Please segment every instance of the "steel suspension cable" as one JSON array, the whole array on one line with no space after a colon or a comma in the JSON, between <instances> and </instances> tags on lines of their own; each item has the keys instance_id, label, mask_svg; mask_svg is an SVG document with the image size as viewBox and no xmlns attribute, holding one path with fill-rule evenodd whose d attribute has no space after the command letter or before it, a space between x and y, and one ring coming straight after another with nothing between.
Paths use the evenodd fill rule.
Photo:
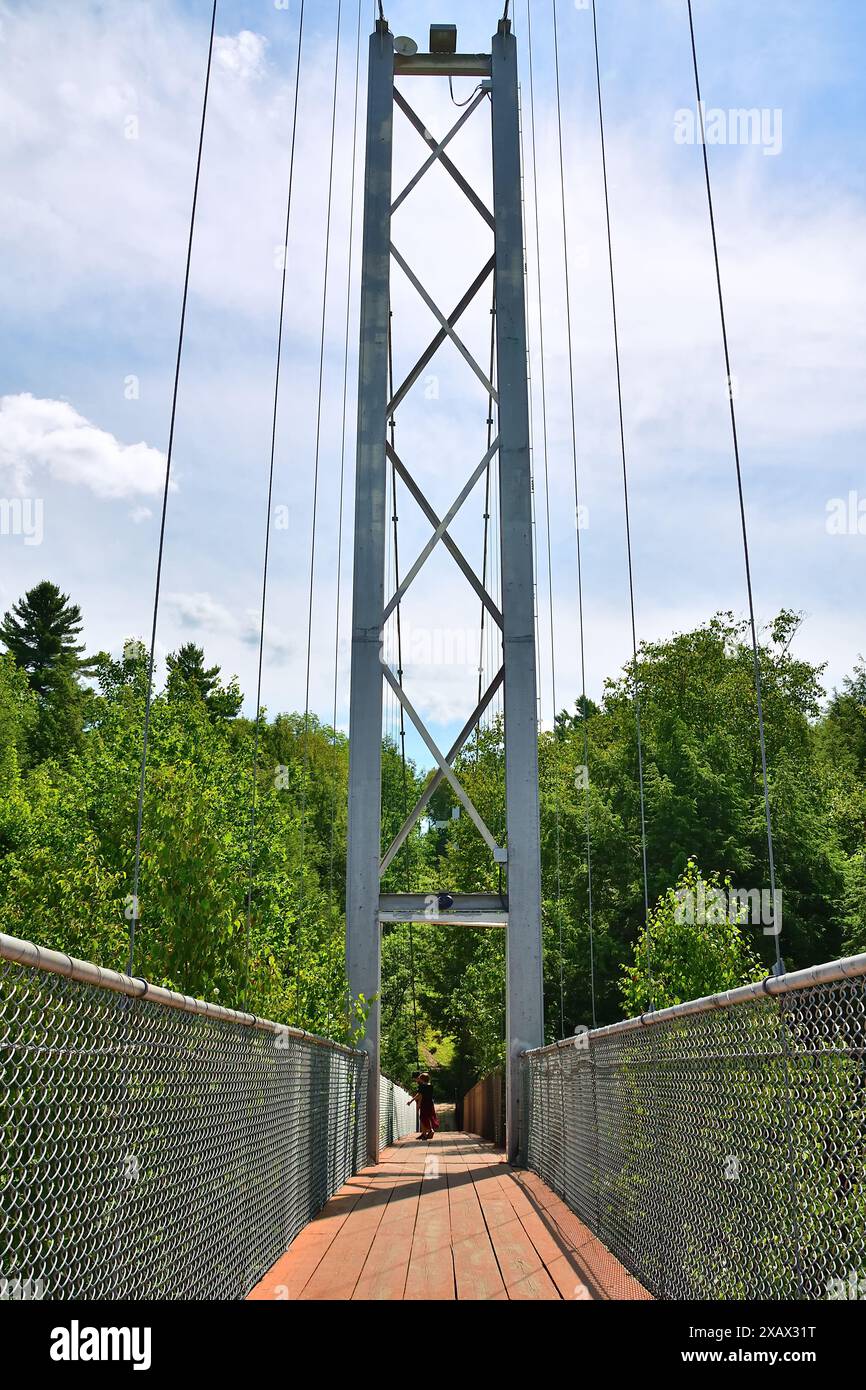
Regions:
<instances>
[{"instance_id":1,"label":"steel suspension cable","mask_svg":"<svg viewBox=\"0 0 866 1390\"><path fill-rule=\"evenodd\" d=\"M392 478L391 494L392 498L393 559L394 592L399 593L400 585L396 463L392 462L391 470ZM404 820L408 812L408 802L405 711L401 701L396 701L400 711L395 710L395 714L399 719L399 732L401 751L403 810ZM394 611L397 645L397 676L399 687L403 687L402 618L399 597ZM389 314L388 361L389 399L393 399L394 392L392 310ZM407 876L406 889L410 891L412 872L411 853L407 836L404 858ZM390 441L392 453L396 455L396 420L393 411L389 418Z\"/></svg>"},{"instance_id":2,"label":"steel suspension cable","mask_svg":"<svg viewBox=\"0 0 866 1390\"><path fill-rule=\"evenodd\" d=\"M329 863L329 887L332 898L334 889L335 841L338 796L338 786L336 764L339 650L341 608L342 557L346 460L346 434L348 415L349 345L351 322L352 277L354 262L355 203L356 198L358 125L361 42L363 0L358 0L353 108L353 131L349 204L349 237L345 321L341 417L341 446L338 515L333 694L332 727L332 746L334 758L333 800L330 838Z\"/></svg>"},{"instance_id":3,"label":"steel suspension cable","mask_svg":"<svg viewBox=\"0 0 866 1390\"><path fill-rule=\"evenodd\" d=\"M127 975L132 975L135 960L136 926L138 920L143 816L152 703L156 640L173 451L193 245L214 44L217 0L213 0L192 202L189 221L184 279L173 387L161 514L152 616L151 638L148 663L148 677L143 725L136 827L133 887L128 943Z\"/></svg>"},{"instance_id":4,"label":"steel suspension cable","mask_svg":"<svg viewBox=\"0 0 866 1390\"><path fill-rule=\"evenodd\" d=\"M492 293L489 380L491 384L491 391L488 397L487 434L487 453L491 448L493 439L494 413L494 401L493 392L495 385L496 357L496 300L495 279ZM487 465L485 472L485 486L482 570L481 581L484 588L487 584L492 459ZM477 703L480 707L484 691L484 655L486 612L486 605L482 602L480 606L480 640ZM482 719L483 715L479 715L479 719L476 725L476 747Z\"/></svg>"},{"instance_id":5,"label":"steel suspension cable","mask_svg":"<svg viewBox=\"0 0 866 1390\"><path fill-rule=\"evenodd\" d=\"M583 572L580 517L581 513L577 437L575 387L569 259L569 244L565 189L562 113L558 26L556 0L552 0L555 76L563 252L565 279L565 300L571 420L571 434L575 512L576 557L579 627L579 650L581 677L583 752L583 781L587 867L588 917L590 953L590 985L593 1028L597 1021L596 1008L592 860L589 788L589 751L587 713L585 631L583 588Z\"/></svg>"},{"instance_id":6,"label":"steel suspension cable","mask_svg":"<svg viewBox=\"0 0 866 1390\"><path fill-rule=\"evenodd\" d=\"M733 452L734 456L749 612L761 764L769 871L775 926L776 906L776 876L763 707L761 666L757 636L747 521L726 316L710 173L705 133L705 125L692 6L692 0L687 0L688 15L697 107L699 116L706 190L728 391ZM782 973L780 934L777 929L775 933L777 972Z\"/></svg>"},{"instance_id":7,"label":"steel suspension cable","mask_svg":"<svg viewBox=\"0 0 866 1390\"><path fill-rule=\"evenodd\" d=\"M699 114L705 181L729 400L732 439L741 527L752 647L769 869L775 929L775 974L784 974L777 910L775 865L763 710L761 668L754 606L747 522L723 289L708 157L692 6L691 0L687 4L697 109ZM782 1056L785 1080L786 1150L790 1207L793 1214L793 1253L799 1299L804 1298L801 1225L797 1212L796 1157L794 1139L794 1104L792 1095L790 1026L786 1022L784 997L778 996Z\"/></svg>"},{"instance_id":8,"label":"steel suspension cable","mask_svg":"<svg viewBox=\"0 0 866 1390\"><path fill-rule=\"evenodd\" d=\"M325 256L323 280L318 372L316 428L315 438L307 624L302 786L301 793L300 856L302 897L305 897L306 885L305 871L309 761L311 661L315 568L317 542L318 504L324 388L324 371L329 277L331 256L331 233L334 183L334 165L341 40L342 0L337 0L336 31L331 108L328 188L325 233ZM299 998L301 941L303 921L299 925L296 955L296 1009Z\"/></svg>"},{"instance_id":9,"label":"steel suspension cable","mask_svg":"<svg viewBox=\"0 0 866 1390\"><path fill-rule=\"evenodd\" d=\"M399 594L400 585L396 464L392 461L396 454L396 420L393 410L388 421L392 453L391 478L393 545L393 572L394 592ZM405 712L402 702L397 700L401 756L402 792L402 813L404 822L408 812L408 791ZM419 1053L419 1043L413 923L408 923L409 960L414 1037L416 1058ZM399 687L403 689L403 665L401 604L399 598L395 607L397 649L397 676ZM393 342L393 311L389 311L388 354L388 394L391 401L394 397ZM406 891L412 891L413 867L409 835L404 844L405 851Z\"/></svg>"},{"instance_id":10,"label":"steel suspension cable","mask_svg":"<svg viewBox=\"0 0 866 1390\"><path fill-rule=\"evenodd\" d=\"M553 748L552 752L554 783L555 848L555 873L559 958L560 1028L564 1035L564 983L563 938L561 906L561 818L558 756L556 744L556 660L554 599L552 563L547 397L539 208L538 203L538 180L531 0L526 0L528 61L530 90L530 141L532 153L534 224L534 235L536 255L537 306L539 329L539 345L542 418L543 474L546 521L546 562L548 586Z\"/></svg>"},{"instance_id":11,"label":"steel suspension cable","mask_svg":"<svg viewBox=\"0 0 866 1390\"><path fill-rule=\"evenodd\" d=\"M651 946L649 931L649 898L643 748L641 726L641 706L638 667L638 649L636 632L634 571L632 551L627 454L625 439L622 379L609 193L596 3L592 0L593 30L600 141L606 224L612 321L616 374L620 447L622 469L633 663L632 679L636 729L639 785L643 889L650 989L650 1010L655 1007L655 991L652 979Z\"/></svg>"},{"instance_id":12,"label":"steel suspension cable","mask_svg":"<svg viewBox=\"0 0 866 1390\"><path fill-rule=\"evenodd\" d=\"M300 2L297 56L296 60L284 237L282 255L281 280L273 396L265 523L257 662L256 707L252 769L251 805L248 850L248 882L246 900L243 997L246 1002L249 979L249 956L254 876L255 839L257 824L257 802L261 722L261 703L263 676L263 659L268 585L273 496L283 334L284 328L289 240L293 194L300 77L304 28L304 0Z\"/></svg>"}]
</instances>

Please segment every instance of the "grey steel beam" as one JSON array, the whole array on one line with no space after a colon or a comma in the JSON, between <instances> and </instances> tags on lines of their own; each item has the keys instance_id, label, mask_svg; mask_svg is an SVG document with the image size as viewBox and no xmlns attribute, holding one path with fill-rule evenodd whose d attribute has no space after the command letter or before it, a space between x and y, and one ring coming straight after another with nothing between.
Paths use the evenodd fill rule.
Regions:
<instances>
[{"instance_id":1,"label":"grey steel beam","mask_svg":"<svg viewBox=\"0 0 866 1390\"><path fill-rule=\"evenodd\" d=\"M462 926L479 929L501 929L507 927L508 919L507 901L495 894L475 893L454 893L450 907L440 907L438 893L425 894L400 893L380 895L380 920L381 924L410 923Z\"/></svg>"},{"instance_id":2,"label":"grey steel beam","mask_svg":"<svg viewBox=\"0 0 866 1390\"><path fill-rule=\"evenodd\" d=\"M502 627L502 614L446 529L441 536L442 543L455 560L464 575L498 626ZM389 442L385 444L387 457L394 465L398 474L413 498L436 531L440 526L440 519Z\"/></svg>"},{"instance_id":3,"label":"grey steel beam","mask_svg":"<svg viewBox=\"0 0 866 1390\"><path fill-rule=\"evenodd\" d=\"M422 300L452 341L470 368L476 375L484 388L486 394L498 403L498 392L433 299L405 259L392 243L391 248L392 255Z\"/></svg>"},{"instance_id":4,"label":"grey steel beam","mask_svg":"<svg viewBox=\"0 0 866 1390\"><path fill-rule=\"evenodd\" d=\"M507 863L507 851L500 847L445 757L441 752L403 688L386 663L382 662L382 673L436 762L439 768L490 850L495 862L500 863Z\"/></svg>"},{"instance_id":5,"label":"grey steel beam","mask_svg":"<svg viewBox=\"0 0 866 1390\"><path fill-rule=\"evenodd\" d=\"M452 899L452 907L441 911L444 918L451 912L457 915L463 914L500 912L508 914L508 899L495 893L465 893L455 892L449 895ZM424 922L431 906L435 907L439 896L437 893L390 893L380 895L380 913L397 911L415 913L411 920Z\"/></svg>"},{"instance_id":6,"label":"grey steel beam","mask_svg":"<svg viewBox=\"0 0 866 1390\"><path fill-rule=\"evenodd\" d=\"M475 98L462 114L446 136L436 146L431 154L398 196L393 203L391 211L392 217L411 192L436 161L447 146L485 98L487 93L480 90Z\"/></svg>"},{"instance_id":7,"label":"grey steel beam","mask_svg":"<svg viewBox=\"0 0 866 1390\"><path fill-rule=\"evenodd\" d=\"M465 54L435 55L427 53L420 53L413 55L397 55L395 59L395 76L489 77L491 64L490 56L483 54Z\"/></svg>"},{"instance_id":8,"label":"grey steel beam","mask_svg":"<svg viewBox=\"0 0 866 1390\"><path fill-rule=\"evenodd\" d=\"M504 689L509 918L507 941L507 1005L506 1134L509 1159L516 1162L520 1152L519 1110L521 1053L544 1044L544 1031L536 675L527 356L521 188L517 51L509 20L501 20L492 46L493 168L497 302L496 336L499 392L501 560L504 664Z\"/></svg>"},{"instance_id":9,"label":"grey steel beam","mask_svg":"<svg viewBox=\"0 0 866 1390\"><path fill-rule=\"evenodd\" d=\"M478 212L492 229L494 225L494 217L479 196L445 153L440 153L439 158L442 165L449 173ZM394 100L420 135L433 151L438 147L435 139L399 91L395 89Z\"/></svg>"},{"instance_id":10,"label":"grey steel beam","mask_svg":"<svg viewBox=\"0 0 866 1390\"><path fill-rule=\"evenodd\" d=\"M419 915L413 911L385 911L380 914L380 922L385 925L398 924L411 924L424 922L435 925L460 926L475 929L506 929L508 924L508 914L501 911L480 912L476 913L468 912L455 914L451 911L443 912L433 912Z\"/></svg>"},{"instance_id":11,"label":"grey steel beam","mask_svg":"<svg viewBox=\"0 0 866 1390\"><path fill-rule=\"evenodd\" d=\"M444 779L444 773L438 768L431 775L416 805L406 818L384 857L380 866L380 877L384 875L410 832L421 816L434 793ZM501 666L472 714L461 730L446 756L447 763L452 764L479 722L481 717L502 684L504 674Z\"/></svg>"},{"instance_id":12,"label":"grey steel beam","mask_svg":"<svg viewBox=\"0 0 866 1390\"><path fill-rule=\"evenodd\" d=\"M390 302L390 221L392 178L394 47L386 23L380 21L370 39L362 271L351 666L349 791L346 908L346 950L348 985L353 998L362 993L370 1006L363 1045L370 1059L367 1105L367 1154L375 1162L379 1152L379 1115L381 940L379 921L379 861L381 850L381 764L383 691L380 654L384 600L386 537L386 479L385 426L388 391L388 345Z\"/></svg>"},{"instance_id":13,"label":"grey steel beam","mask_svg":"<svg viewBox=\"0 0 866 1390\"><path fill-rule=\"evenodd\" d=\"M386 622L403 597L439 541L444 535L498 450L499 442L497 438L492 444L467 481L457 498L443 518L412 566L387 604L384 615L384 621Z\"/></svg>"},{"instance_id":14,"label":"grey steel beam","mask_svg":"<svg viewBox=\"0 0 866 1390\"><path fill-rule=\"evenodd\" d=\"M446 329L440 328L418 361L403 382L388 405L388 417L395 411L448 336ZM495 258L492 256L449 316L448 322L451 327L457 322L494 270Z\"/></svg>"}]
</instances>

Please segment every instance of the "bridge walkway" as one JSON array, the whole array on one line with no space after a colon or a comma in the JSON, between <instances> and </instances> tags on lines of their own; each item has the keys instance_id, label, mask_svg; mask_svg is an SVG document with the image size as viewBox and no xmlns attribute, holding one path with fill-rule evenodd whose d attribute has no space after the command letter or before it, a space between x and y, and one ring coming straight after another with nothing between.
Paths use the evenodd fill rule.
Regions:
<instances>
[{"instance_id":1,"label":"bridge walkway","mask_svg":"<svg viewBox=\"0 0 866 1390\"><path fill-rule=\"evenodd\" d=\"M536 1175L510 1167L502 1151L474 1135L441 1132L430 1144L410 1137L383 1151L380 1163L360 1171L335 1195L249 1295L251 1300L578 1300L644 1300L651 1297L565 1205Z\"/></svg>"}]
</instances>

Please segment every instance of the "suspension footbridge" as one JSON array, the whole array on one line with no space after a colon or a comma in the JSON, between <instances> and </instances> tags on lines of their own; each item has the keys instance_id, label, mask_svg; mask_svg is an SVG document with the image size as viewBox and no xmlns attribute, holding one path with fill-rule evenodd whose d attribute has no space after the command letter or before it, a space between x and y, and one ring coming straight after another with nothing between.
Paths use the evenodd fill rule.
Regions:
<instances>
[{"instance_id":1,"label":"suspension footbridge","mask_svg":"<svg viewBox=\"0 0 866 1390\"><path fill-rule=\"evenodd\" d=\"M456 26L433 24L427 53L393 33L380 3L368 50L360 292L345 926L350 1041L338 1041L246 1011L248 944L257 909L255 874L264 649L283 327L293 272L283 258L261 593L243 977L231 1002L191 998L135 974L148 909L145 866L157 632L187 305L217 12L213 4L165 475L142 735L124 970L0 934L0 1276L51 1299L458 1300L818 1299L866 1260L866 1192L864 1188L866 955L789 969L778 929L765 979L663 1008L655 996L642 717L622 371L597 13L592 9L609 300L614 343L631 636L630 686L649 986L642 1013L617 1023L597 1024L591 825L586 809L587 947L593 1026L566 1030L560 929L559 1034L545 1033L542 918L537 569L552 559L536 553L535 508L549 504L539 199L526 200L524 148L538 149L531 16L527 5L528 87L520 82L516 23L507 4L486 53L459 52ZM490 1120L469 1100L463 1112L480 1132L443 1132L429 1145L416 1138L413 1098L382 1070L383 933L408 928L413 1005L412 929L418 924L505 934L505 1051ZM401 618L408 594L426 581L434 554L456 565L482 622L477 694L449 748L440 748L404 678ZM424 441L396 426L441 350L456 354L478 393L480 446L465 477L452 466L453 435L433 445L452 502L433 500L417 457ZM477 215L481 257L455 304L441 302L435 272L445 224L412 227L411 253L400 246L417 187L435 170ZM480 882L433 888L413 882L411 844L442 788L478 834ZM779 905L763 696L735 397L730 390L731 453L747 593L761 818L770 900ZM583 762L593 764L587 736L579 476L557 10L551 6L561 201L553 213L565 267ZM391 701L406 793L407 730L424 746L432 768L413 806L405 797L399 826L383 827L383 715ZM504 732L503 814L495 824L477 808L459 764L493 709ZM397 278L421 300L437 328L403 372L394 308ZM474 82L450 130L432 132L416 110L419 85ZM538 259L542 421L532 419L527 330L527 247ZM308 733L325 334L323 310L318 379L304 725ZM702 171L723 355L729 383L733 375L706 143ZM489 181L483 191L459 169L455 140L470 123L485 123ZM416 171L401 187L393 176L396 121L418 138ZM428 536L407 566L397 512L411 502ZM466 501L483 485L480 574L467 543ZM698 112L703 112L692 4L685 6ZM336 105L332 107L326 240L330 259ZM562 808L554 801L556 900L561 897ZM293 213L296 86L284 250ZM484 355L464 325L483 303ZM550 600L550 682L556 709L556 637ZM297 75L303 70L304 6L299 7ZM308 822L307 779L302 780L301 852ZM358 134L361 7L354 98ZM387 875L405 867L403 890Z\"/></svg>"}]
</instances>

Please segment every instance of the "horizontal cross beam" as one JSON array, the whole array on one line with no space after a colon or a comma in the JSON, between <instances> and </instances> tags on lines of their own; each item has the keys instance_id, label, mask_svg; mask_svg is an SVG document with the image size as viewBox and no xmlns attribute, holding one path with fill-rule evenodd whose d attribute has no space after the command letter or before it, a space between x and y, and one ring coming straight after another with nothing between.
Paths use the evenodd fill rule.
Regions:
<instances>
[{"instance_id":1,"label":"horizontal cross beam","mask_svg":"<svg viewBox=\"0 0 866 1390\"><path fill-rule=\"evenodd\" d=\"M417 76L470 77L490 78L491 74L491 56L486 54L460 54L438 55L426 53L419 53L412 55L394 54L394 76L409 77Z\"/></svg>"}]
</instances>

